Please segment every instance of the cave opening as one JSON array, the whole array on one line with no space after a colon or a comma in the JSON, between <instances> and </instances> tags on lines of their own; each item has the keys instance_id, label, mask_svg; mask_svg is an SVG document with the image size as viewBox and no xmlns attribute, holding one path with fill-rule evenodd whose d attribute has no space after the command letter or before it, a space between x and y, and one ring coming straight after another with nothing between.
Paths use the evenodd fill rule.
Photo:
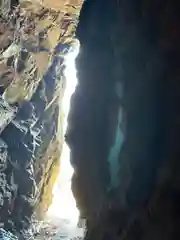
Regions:
<instances>
[{"instance_id":1,"label":"cave opening","mask_svg":"<svg viewBox=\"0 0 180 240\"><path fill-rule=\"evenodd\" d=\"M48 210L47 215L60 217L65 218L70 218L74 220L78 219L78 211L75 205L74 199L71 192L71 178L73 173L73 169L70 163L70 151L65 141L64 141L61 155L60 160L60 169L59 174L55 183L53 190L53 200L51 205ZM69 112L70 106L70 98L74 91L77 84L76 72L75 65L75 60L78 50L78 46L75 47L77 48L68 54L65 60L65 73L66 83L65 92L61 103L62 109L61 109L63 116L63 135L65 134L67 127L67 117Z\"/></svg>"},{"instance_id":2,"label":"cave opening","mask_svg":"<svg viewBox=\"0 0 180 240\"><path fill-rule=\"evenodd\" d=\"M59 162L60 164L60 170L53 188L52 193L53 197L52 202L46 214L46 218L49 224L56 227L56 237L58 237L64 233L69 240L69 237L75 238L73 237L83 237L83 229L78 227L79 217L79 211L76 206L76 204L71 188L71 179L74 171L71 165L70 160L70 150L68 146L64 140L63 144L62 151ZM64 136L67 129L68 124L67 120L70 109L70 103L71 97L74 92L77 85L76 69L75 64L75 60L78 54L79 50L79 43L77 40L77 43L67 55L65 58L65 68L64 72L65 78L65 90L61 104L61 115L63 115L63 126L62 130Z\"/></svg>"}]
</instances>

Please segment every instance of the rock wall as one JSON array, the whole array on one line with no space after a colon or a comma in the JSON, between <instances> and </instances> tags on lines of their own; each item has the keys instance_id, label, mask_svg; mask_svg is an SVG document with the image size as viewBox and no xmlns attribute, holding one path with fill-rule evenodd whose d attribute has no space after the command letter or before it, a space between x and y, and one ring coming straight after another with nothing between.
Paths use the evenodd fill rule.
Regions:
<instances>
[{"instance_id":1,"label":"rock wall","mask_svg":"<svg viewBox=\"0 0 180 240\"><path fill-rule=\"evenodd\" d=\"M65 87L65 79L63 74L64 64L64 57L75 43L74 36L78 15L82 1L45 1L41 3L38 1L0 1L0 7L0 104L0 214L0 226L8 230L23 233L29 226L34 213L38 218L43 217L51 202L51 197L52 187L56 179L59 169L59 161L63 140L61 114L61 101Z\"/></svg>"},{"instance_id":2,"label":"rock wall","mask_svg":"<svg viewBox=\"0 0 180 240\"><path fill-rule=\"evenodd\" d=\"M123 1L87 0L83 5L80 15L80 19L76 34L81 44L79 55L76 61L79 83L71 101L71 111L69 115L69 127L65 138L71 149L71 162L75 170L73 178L72 187L81 214L87 221L87 233L86 239L90 240L121 239L178 239L179 233L179 209L178 204L180 191L179 178L179 121L179 103L180 99L179 70L179 48L180 32L178 28L180 21L178 13L180 5L172 1L151 1L145 0L137 1L127 0Z\"/></svg>"}]
</instances>

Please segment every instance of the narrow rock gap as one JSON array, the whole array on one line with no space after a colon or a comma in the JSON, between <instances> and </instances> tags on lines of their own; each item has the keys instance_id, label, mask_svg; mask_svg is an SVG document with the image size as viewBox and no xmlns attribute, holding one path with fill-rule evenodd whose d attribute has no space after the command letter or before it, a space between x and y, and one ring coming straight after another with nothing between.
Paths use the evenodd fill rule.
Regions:
<instances>
[{"instance_id":1,"label":"narrow rock gap","mask_svg":"<svg viewBox=\"0 0 180 240\"><path fill-rule=\"evenodd\" d=\"M53 196L52 203L49 208L46 215L45 220L43 224L42 229L38 235L38 239L42 239L46 234L47 239L52 239L54 240L62 238L66 240L73 239L79 239L83 238L83 234L84 230L78 227L79 217L79 210L77 209L75 200L73 194L71 190L71 179L74 171L70 163L70 152L69 148L64 141L62 151L60 159L60 170L57 178L53 188ZM61 102L61 114L63 117L63 135L65 135L68 124L67 123L67 119L70 108L70 101L71 97L75 90L77 83L75 63L75 59L78 54L79 50L79 42L77 44L70 53L66 55L65 62L65 90L63 98Z\"/></svg>"}]
</instances>

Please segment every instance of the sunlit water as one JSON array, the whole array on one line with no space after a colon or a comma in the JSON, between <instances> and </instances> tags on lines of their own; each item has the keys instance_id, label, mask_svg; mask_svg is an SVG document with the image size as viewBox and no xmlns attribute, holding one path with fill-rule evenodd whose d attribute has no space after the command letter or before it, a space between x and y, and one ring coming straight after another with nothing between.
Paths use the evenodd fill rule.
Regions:
<instances>
[{"instance_id":1,"label":"sunlit water","mask_svg":"<svg viewBox=\"0 0 180 240\"><path fill-rule=\"evenodd\" d=\"M79 218L79 212L76 206L75 200L72 193L71 188L71 178L73 173L73 169L70 164L70 151L66 143L64 143L61 157L60 162L60 172L56 182L53 189L53 197L52 204L49 209L47 213L47 218L50 224L55 227L57 232L53 238L53 240L58 239L74 239L78 236L82 237L83 233L83 229L78 229L77 225ZM71 96L75 90L77 83L75 63L75 59L79 51L79 46L76 46L76 48L73 52L69 53L66 59L66 68L65 72L66 80L66 87L62 103L62 110L65 116L63 128L65 133L67 126L67 117L69 112L70 106L70 100Z\"/></svg>"}]
</instances>

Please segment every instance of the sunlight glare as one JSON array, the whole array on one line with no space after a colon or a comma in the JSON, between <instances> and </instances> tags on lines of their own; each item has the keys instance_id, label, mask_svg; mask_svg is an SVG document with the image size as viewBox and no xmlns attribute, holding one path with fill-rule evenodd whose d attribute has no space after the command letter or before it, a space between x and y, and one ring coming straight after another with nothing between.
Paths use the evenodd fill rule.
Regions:
<instances>
[{"instance_id":1,"label":"sunlight glare","mask_svg":"<svg viewBox=\"0 0 180 240\"><path fill-rule=\"evenodd\" d=\"M65 219L75 226L77 224L79 217L79 212L76 206L75 200L72 193L71 188L71 178L73 174L73 169L70 163L70 151L66 143L64 143L60 162L60 172L56 182L53 189L53 198L51 206L48 210L47 215L51 217L55 217L61 219ZM73 51L68 54L65 60L66 69L65 70L66 83L66 87L64 95L62 101L62 110L65 116L63 126L64 133L66 132L67 124L67 117L69 112L70 106L70 100L71 96L75 90L77 83L75 63L75 59L78 54L79 50L79 43Z\"/></svg>"}]
</instances>

